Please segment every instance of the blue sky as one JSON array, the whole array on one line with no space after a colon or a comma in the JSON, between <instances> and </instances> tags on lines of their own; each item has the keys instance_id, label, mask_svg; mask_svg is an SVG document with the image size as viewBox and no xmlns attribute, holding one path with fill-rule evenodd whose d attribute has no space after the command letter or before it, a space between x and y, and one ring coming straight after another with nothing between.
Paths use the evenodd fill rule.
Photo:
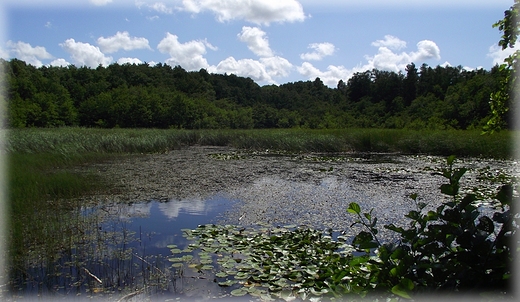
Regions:
<instances>
[{"instance_id":1,"label":"blue sky","mask_svg":"<svg viewBox=\"0 0 520 302\"><path fill-rule=\"evenodd\" d=\"M335 87L340 78L345 81L354 73L374 68L382 70L403 71L406 65L413 62L418 66L424 63L433 66L449 64L470 69L481 68L489 69L510 53L498 50L499 31L491 25L503 17L503 12L513 4L513 0L396 0L392 1L372 0L324 0L320 1L300 0L134 0L79 0L73 1L43 0L5 0L0 4L3 23L0 41L0 57L5 59L18 58L38 67L44 65L73 65L94 67L116 63L166 63L173 66L179 65L188 70L197 70L204 68L213 73L231 73L252 78L261 85L310 80L320 77L328 86Z\"/></svg>"}]
</instances>

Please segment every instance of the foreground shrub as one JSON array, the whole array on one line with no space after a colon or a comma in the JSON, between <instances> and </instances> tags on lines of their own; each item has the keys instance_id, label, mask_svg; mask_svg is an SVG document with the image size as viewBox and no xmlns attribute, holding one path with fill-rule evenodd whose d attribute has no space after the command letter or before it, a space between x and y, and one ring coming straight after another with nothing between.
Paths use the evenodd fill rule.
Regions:
<instances>
[{"instance_id":1,"label":"foreground shrub","mask_svg":"<svg viewBox=\"0 0 520 302\"><path fill-rule=\"evenodd\" d=\"M497 210L491 218L481 213L474 203L476 196L469 193L463 196L459 193L459 181L467 169L453 167L455 156L447 159L448 167L438 173L450 181L440 187L442 194L450 196L449 201L445 202L434 211L424 212L425 204L416 202L417 210L411 211L405 216L411 220L408 228L397 227L391 224L384 227L400 234L401 242L397 244L381 244L377 239L376 218L372 218L370 213L362 213L358 204L350 203L348 210L359 218L354 224L361 224L365 229L355 237L353 243L356 248L368 254L375 247L378 260L370 260L371 268L370 277L379 288L386 288L396 295L409 298L409 292L422 293L442 292L443 294L458 293L481 293L490 292L511 295L513 266L517 253L517 241L515 236L518 226L517 221L518 217L512 210L513 205L518 202L518 198L513 198L513 185L503 185L495 196L498 203ZM413 194L411 198L417 201L417 195Z\"/></svg>"}]
</instances>

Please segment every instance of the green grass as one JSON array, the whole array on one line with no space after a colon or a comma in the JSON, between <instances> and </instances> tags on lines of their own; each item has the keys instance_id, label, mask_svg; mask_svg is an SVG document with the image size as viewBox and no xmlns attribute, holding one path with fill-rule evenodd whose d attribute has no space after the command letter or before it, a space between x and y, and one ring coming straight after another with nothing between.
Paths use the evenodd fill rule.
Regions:
<instances>
[{"instance_id":1,"label":"green grass","mask_svg":"<svg viewBox=\"0 0 520 302\"><path fill-rule=\"evenodd\" d=\"M242 149L262 150L267 149L297 152L394 152L408 154L448 155L496 158L513 158L514 136L518 137L520 133L505 131L492 135L481 135L479 131L460 130L448 131L424 131L381 129L357 129L323 130L296 129L264 130L179 130L141 129L107 129L61 128L59 129L18 129L10 130L6 142L6 148L9 153L45 153L62 154L66 156L89 153L105 154L110 153L117 154L124 153L129 154L163 152L184 146L197 145L230 146Z\"/></svg>"}]
</instances>

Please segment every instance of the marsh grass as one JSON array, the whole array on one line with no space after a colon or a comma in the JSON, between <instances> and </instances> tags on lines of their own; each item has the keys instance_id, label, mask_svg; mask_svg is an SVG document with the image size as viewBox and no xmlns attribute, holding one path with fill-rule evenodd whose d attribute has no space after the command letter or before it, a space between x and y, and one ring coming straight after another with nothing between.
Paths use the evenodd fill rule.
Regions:
<instances>
[{"instance_id":1,"label":"marsh grass","mask_svg":"<svg viewBox=\"0 0 520 302\"><path fill-rule=\"evenodd\" d=\"M58 128L56 129L15 129L8 132L5 149L9 153L58 153L66 156L89 153L149 153L164 152L186 146L196 145L229 146L241 149L263 150L268 149L297 152L392 152L409 154L448 155L496 158L512 158L514 138L519 136L518 132L504 131L491 135L481 135L480 131L456 130L421 131L388 129L342 129L338 130L282 129L254 130L214 130L140 129L98 129L76 128Z\"/></svg>"}]
</instances>

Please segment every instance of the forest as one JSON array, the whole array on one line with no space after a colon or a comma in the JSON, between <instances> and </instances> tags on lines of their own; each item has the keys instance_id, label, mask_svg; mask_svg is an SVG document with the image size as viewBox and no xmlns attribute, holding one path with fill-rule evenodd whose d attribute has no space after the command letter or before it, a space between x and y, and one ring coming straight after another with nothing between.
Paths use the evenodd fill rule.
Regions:
<instances>
[{"instance_id":1,"label":"forest","mask_svg":"<svg viewBox=\"0 0 520 302\"><path fill-rule=\"evenodd\" d=\"M410 63L404 72L373 70L356 73L346 81L340 80L335 88L328 87L318 78L312 81L301 81L275 85L260 86L251 79L229 74L211 74L203 69L199 71L187 71L180 66L172 66L160 63L153 66L146 64L113 64L95 68L70 66L64 67L36 67L17 59L6 60L0 59L0 66L4 72L4 95L7 100L7 110L4 117L9 128L78 126L83 127L116 128L242 129L265 128L328 128L332 129L351 128L428 129L432 130L455 129L481 129L490 116L489 96L500 88L500 82L508 75L496 65L488 71L484 69L468 70L461 67L443 66L431 67L426 64L420 66Z\"/></svg>"}]
</instances>

